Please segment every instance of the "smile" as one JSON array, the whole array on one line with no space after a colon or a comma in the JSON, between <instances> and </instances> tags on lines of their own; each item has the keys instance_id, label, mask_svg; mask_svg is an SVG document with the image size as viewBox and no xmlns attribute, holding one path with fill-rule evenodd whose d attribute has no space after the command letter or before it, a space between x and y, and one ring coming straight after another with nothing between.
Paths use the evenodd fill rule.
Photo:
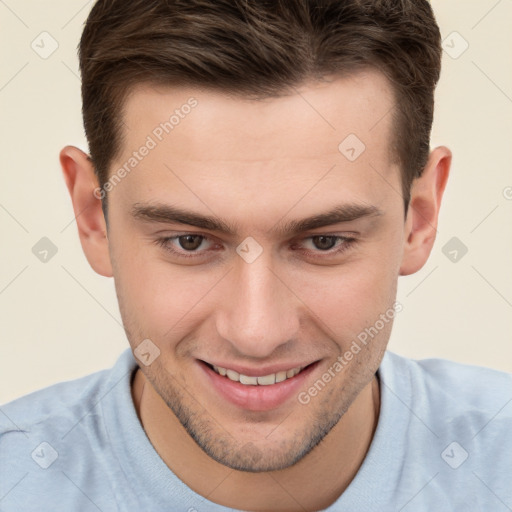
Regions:
<instances>
[{"instance_id":1,"label":"smile","mask_svg":"<svg viewBox=\"0 0 512 512\"><path fill-rule=\"evenodd\" d=\"M224 377L226 377L235 382L239 382L244 385L254 386L257 385L264 386L279 383L294 377L302 371L304 367L296 367L285 371L281 371L262 376L249 376L241 374L232 369L228 369L213 365L212 366L213 370L218 374Z\"/></svg>"},{"instance_id":2,"label":"smile","mask_svg":"<svg viewBox=\"0 0 512 512\"><path fill-rule=\"evenodd\" d=\"M254 369L246 368L244 373L240 373L245 370L241 367L236 370L209 363L202 361L198 361L201 372L206 379L205 383L208 389L221 399L239 408L254 411L267 411L278 408L293 399L304 388L309 377L321 361L286 369L281 365L277 365L273 368L269 367L262 369L258 372Z\"/></svg>"}]
</instances>

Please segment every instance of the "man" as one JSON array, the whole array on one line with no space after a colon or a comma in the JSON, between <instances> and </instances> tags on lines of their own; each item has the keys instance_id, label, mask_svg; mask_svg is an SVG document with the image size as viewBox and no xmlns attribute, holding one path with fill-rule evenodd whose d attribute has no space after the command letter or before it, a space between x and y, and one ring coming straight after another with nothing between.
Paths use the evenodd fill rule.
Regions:
<instances>
[{"instance_id":1,"label":"man","mask_svg":"<svg viewBox=\"0 0 512 512\"><path fill-rule=\"evenodd\" d=\"M395 315L403 309L396 299L397 278L421 270L434 244L439 211L452 157L448 147L429 148L434 91L440 73L440 34L428 2L421 0L221 0L99 0L90 13L80 44L83 116L91 156L71 146L61 150L61 163L74 208L82 247L92 268L102 276L113 276L129 347L112 369L48 388L5 405L1 421L0 510L205 511L246 510L270 511L505 510L512 508L511 472L512 382L505 373L436 360L415 362L385 351Z\"/></svg>"}]
</instances>

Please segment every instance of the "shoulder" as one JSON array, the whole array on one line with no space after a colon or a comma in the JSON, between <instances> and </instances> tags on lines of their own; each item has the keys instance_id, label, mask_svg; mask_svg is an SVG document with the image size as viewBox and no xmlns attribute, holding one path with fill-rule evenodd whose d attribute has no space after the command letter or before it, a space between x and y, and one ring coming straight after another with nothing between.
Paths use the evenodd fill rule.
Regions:
<instances>
[{"instance_id":1,"label":"shoulder","mask_svg":"<svg viewBox=\"0 0 512 512\"><path fill-rule=\"evenodd\" d=\"M481 452L482 457L506 449L512 451L512 375L501 371L439 359L412 360L387 351L379 370L382 383L382 397L387 403L395 416L403 406L409 418L408 428L411 436L424 433L436 440L447 445L454 440L464 446L471 446L475 452Z\"/></svg>"},{"instance_id":2,"label":"shoulder","mask_svg":"<svg viewBox=\"0 0 512 512\"><path fill-rule=\"evenodd\" d=\"M381 373L388 391L396 394L406 402L414 413L435 427L441 433L447 430L455 431L464 438L471 438L488 424L495 433L508 434L512 426L512 375L502 371L440 359L412 360L387 351L381 366Z\"/></svg>"},{"instance_id":3,"label":"shoulder","mask_svg":"<svg viewBox=\"0 0 512 512\"><path fill-rule=\"evenodd\" d=\"M512 499L512 490L509 484L512 474L512 376L508 373L487 368L437 359L413 360L387 352L382 362L380 371L382 404L386 406L388 423L392 425L400 439L398 443L403 452L404 480L415 486L434 478L428 487L431 491L422 494L424 500L438 503L441 495L450 503L456 503L463 510L462 504L486 508L493 499L488 487L504 499Z\"/></svg>"},{"instance_id":4,"label":"shoulder","mask_svg":"<svg viewBox=\"0 0 512 512\"><path fill-rule=\"evenodd\" d=\"M106 369L73 380L60 382L28 394L2 405L1 409L3 413L0 417L0 435L11 430L29 430L34 426L56 416L67 416L79 413L80 408L87 405L96 398L99 398L112 369ZM120 359L125 355L124 352L116 364L118 366Z\"/></svg>"},{"instance_id":5,"label":"shoulder","mask_svg":"<svg viewBox=\"0 0 512 512\"><path fill-rule=\"evenodd\" d=\"M422 405L427 406L431 404L436 407L443 405L451 405L454 411L496 411L512 400L512 374L488 368L455 362L444 359L435 358L419 360L410 359L388 351L383 360L381 368L390 382L405 384L406 381L410 387L410 393L415 401L419 400ZM504 412L512 415L512 409Z\"/></svg>"},{"instance_id":6,"label":"shoulder","mask_svg":"<svg viewBox=\"0 0 512 512\"><path fill-rule=\"evenodd\" d=\"M115 510L111 480L113 469L108 467L109 462L114 459L109 450L109 437L105 424L103 407L110 407L110 402L118 400L115 395L126 397L130 376L136 365L129 349L122 353L113 367L77 379L59 383L31 393L1 406L0 413L0 472L5 478L0 479L0 496L9 495L3 503L7 510L40 510L41 502L53 510L69 510L88 507L84 492L94 496L93 502L106 506L103 510ZM65 494L59 491L66 489Z\"/></svg>"},{"instance_id":7,"label":"shoulder","mask_svg":"<svg viewBox=\"0 0 512 512\"><path fill-rule=\"evenodd\" d=\"M496 496L505 501L512 500L510 481L512 474L512 377L507 373L487 368L438 359L412 360L387 351L379 370L381 389L382 432L386 435L385 443L396 454L400 454L395 483L399 500L405 503L411 499L411 489L423 489L420 496L413 500L410 510L432 510L440 508L454 510L494 510L493 506L499 506Z\"/></svg>"},{"instance_id":8,"label":"shoulder","mask_svg":"<svg viewBox=\"0 0 512 512\"><path fill-rule=\"evenodd\" d=\"M0 446L7 436L11 440L13 436L28 435L50 429L56 429L61 432L72 427L79 420L90 412L122 377L126 377L133 369L133 361L129 349L121 354L113 368L102 370L77 379L58 383L26 395L0 406Z\"/></svg>"},{"instance_id":9,"label":"shoulder","mask_svg":"<svg viewBox=\"0 0 512 512\"><path fill-rule=\"evenodd\" d=\"M3 414L0 418L0 436L11 431L30 431L35 425L43 423L50 418L63 415L69 416L74 411L82 405L91 401L96 397L109 370L103 370L80 378L55 384L33 392L16 399L1 406Z\"/></svg>"}]
</instances>

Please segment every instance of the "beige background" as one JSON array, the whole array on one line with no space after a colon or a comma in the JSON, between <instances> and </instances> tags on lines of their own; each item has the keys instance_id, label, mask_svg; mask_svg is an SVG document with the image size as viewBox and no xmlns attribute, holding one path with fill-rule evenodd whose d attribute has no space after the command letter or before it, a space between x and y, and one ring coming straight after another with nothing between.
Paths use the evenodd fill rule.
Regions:
<instances>
[{"instance_id":1,"label":"beige background","mask_svg":"<svg viewBox=\"0 0 512 512\"><path fill-rule=\"evenodd\" d=\"M0 93L2 156L0 198L1 265L0 270L0 403L58 381L75 378L112 365L121 351L128 346L120 319L112 281L94 274L82 253L71 206L60 171L57 154L64 145L73 144L86 149L81 120L80 95L76 48L84 21L93 3L82 0L37 1L1 0L0 9L2 64L0 70ZM412 358L439 357L512 371L512 86L512 0L437 0L432 3L450 54L444 53L442 77L438 89L432 146L447 145L454 153L451 179L446 193L437 241L431 258L422 271L399 281L398 298L404 309L397 317L389 348ZM32 252L32 248L42 237L49 237L59 252L44 264ZM444 245L455 236L469 249L467 254L454 264L443 252ZM59 44L54 53L43 60L31 47L32 41L39 52L51 50L52 38ZM470 47L455 59L464 47L464 40Z\"/></svg>"}]
</instances>

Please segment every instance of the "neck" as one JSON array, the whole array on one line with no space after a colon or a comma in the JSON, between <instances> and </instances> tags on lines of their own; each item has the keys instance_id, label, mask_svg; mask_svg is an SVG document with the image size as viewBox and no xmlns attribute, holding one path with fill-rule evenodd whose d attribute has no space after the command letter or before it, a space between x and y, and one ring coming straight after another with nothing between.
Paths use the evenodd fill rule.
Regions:
<instances>
[{"instance_id":1,"label":"neck","mask_svg":"<svg viewBox=\"0 0 512 512\"><path fill-rule=\"evenodd\" d=\"M379 382L376 376L361 392L338 423L310 453L293 466L282 470L258 473L250 473L231 469L212 459L197 445L139 369L132 382L132 396L139 419L154 448L170 469L190 488L210 501L235 509L282 512L319 510L328 507L343 493L355 476L365 457L377 426L380 404ZM250 494L247 489L255 489Z\"/></svg>"}]
</instances>

